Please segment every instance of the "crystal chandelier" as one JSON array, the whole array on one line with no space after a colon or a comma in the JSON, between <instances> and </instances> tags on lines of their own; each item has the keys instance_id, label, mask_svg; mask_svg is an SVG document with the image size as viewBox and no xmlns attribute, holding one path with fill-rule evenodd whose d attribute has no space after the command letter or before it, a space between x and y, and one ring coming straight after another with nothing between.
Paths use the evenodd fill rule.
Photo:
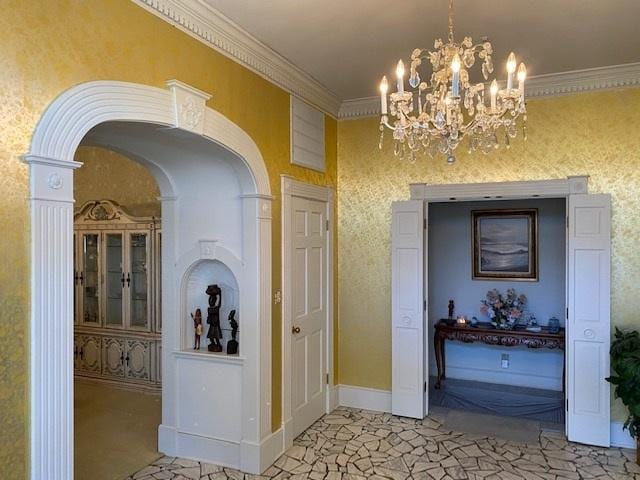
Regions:
<instances>
[{"instance_id":1,"label":"crystal chandelier","mask_svg":"<svg viewBox=\"0 0 640 480\"><path fill-rule=\"evenodd\" d=\"M517 63L513 51L508 57L506 66L507 74L506 89L500 89L495 78L490 85L488 99L485 99L485 83L471 83L468 70L476 63L476 54L482 63L481 70L485 81L493 71L491 43L485 39L475 45L470 37L466 37L459 43L454 40L453 17L453 0L449 0L449 23L447 44L438 38L434 43L434 52L416 48L411 55L409 84L413 91L405 91L404 81L405 69L403 61L399 61L396 68L397 91L387 95L389 85L385 75L380 84L381 100L380 145L382 149L385 126L393 131L394 152L397 157L407 157L414 162L416 152L424 151L432 157L438 154L446 155L448 165L455 162L454 151L465 138L470 152L478 150L486 154L500 146L499 136L503 136L505 146L509 149L510 139L517 137L517 119L522 116L523 135L526 140L526 111L524 97L526 70L525 64L521 62L517 70L518 87L513 86ZM427 59L431 62L433 72L429 81L422 81L417 68Z\"/></svg>"}]
</instances>

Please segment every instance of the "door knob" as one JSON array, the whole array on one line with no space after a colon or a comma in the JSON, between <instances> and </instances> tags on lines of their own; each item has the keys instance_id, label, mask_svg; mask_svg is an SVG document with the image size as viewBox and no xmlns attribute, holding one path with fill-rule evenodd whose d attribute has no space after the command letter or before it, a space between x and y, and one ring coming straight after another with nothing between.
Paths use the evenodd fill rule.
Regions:
<instances>
[{"instance_id":1,"label":"door knob","mask_svg":"<svg viewBox=\"0 0 640 480\"><path fill-rule=\"evenodd\" d=\"M301 333L299 332L301 331L300 327L297 326L293 326L292 329L292 333L295 334Z\"/></svg>"}]
</instances>

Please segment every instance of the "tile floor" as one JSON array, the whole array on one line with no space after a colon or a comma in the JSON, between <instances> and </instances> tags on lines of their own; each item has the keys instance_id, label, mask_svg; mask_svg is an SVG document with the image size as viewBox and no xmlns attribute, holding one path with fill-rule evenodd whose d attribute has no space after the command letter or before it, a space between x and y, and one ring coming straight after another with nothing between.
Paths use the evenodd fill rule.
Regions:
<instances>
[{"instance_id":1,"label":"tile floor","mask_svg":"<svg viewBox=\"0 0 640 480\"><path fill-rule=\"evenodd\" d=\"M442 414L434 414L421 421L400 418L387 414L344 408L340 408L321 419L295 440L294 445L261 476L246 475L236 470L165 456L126 480L204 480L233 479L241 480L274 479L351 480L367 479L416 480L520 480L603 479L626 480L640 480L640 466L635 464L635 452L616 448L606 449L568 443L561 433L542 431L534 444L518 444L485 436L460 433L444 430Z\"/></svg>"}]
</instances>

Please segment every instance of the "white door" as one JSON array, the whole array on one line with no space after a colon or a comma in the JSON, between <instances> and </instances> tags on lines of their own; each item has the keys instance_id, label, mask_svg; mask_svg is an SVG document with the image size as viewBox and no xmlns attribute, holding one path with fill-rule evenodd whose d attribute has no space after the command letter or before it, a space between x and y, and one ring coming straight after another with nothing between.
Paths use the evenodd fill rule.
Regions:
<instances>
[{"instance_id":1,"label":"white door","mask_svg":"<svg viewBox=\"0 0 640 480\"><path fill-rule=\"evenodd\" d=\"M604 446L610 446L610 387L605 379L609 374L610 318L610 266L611 244L610 195L570 195L569 200L567 294L567 410L566 427L568 439L576 442Z\"/></svg>"},{"instance_id":2,"label":"white door","mask_svg":"<svg viewBox=\"0 0 640 480\"><path fill-rule=\"evenodd\" d=\"M327 285L326 216L327 203L292 196L291 241L291 256L292 262L291 283L291 318L292 322L291 341L291 401L294 437L300 434L325 413L326 386L326 358Z\"/></svg>"},{"instance_id":3,"label":"white door","mask_svg":"<svg viewBox=\"0 0 640 480\"><path fill-rule=\"evenodd\" d=\"M420 201L399 201L392 204L392 387L392 414L422 419L426 413L426 375L425 320L424 275L425 255L424 240L424 226L426 222L424 214L424 203Z\"/></svg>"}]
</instances>

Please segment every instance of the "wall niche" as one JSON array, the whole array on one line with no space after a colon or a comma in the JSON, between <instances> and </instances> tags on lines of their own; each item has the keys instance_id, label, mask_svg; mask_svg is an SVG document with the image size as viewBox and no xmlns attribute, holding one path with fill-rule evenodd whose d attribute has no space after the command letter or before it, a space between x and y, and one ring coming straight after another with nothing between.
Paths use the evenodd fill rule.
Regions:
<instances>
[{"instance_id":1,"label":"wall niche","mask_svg":"<svg viewBox=\"0 0 640 480\"><path fill-rule=\"evenodd\" d=\"M182 338L182 350L215 355L227 355L228 342L232 339L232 329L229 319L230 312L235 309L235 318L238 323L238 331L235 338L240 343L241 315L239 308L239 289L237 279L231 270L222 262L218 260L207 259L201 261L193 268L188 277L185 293L186 294ZM221 301L219 314L222 337L220 341L222 348L222 352L212 352L208 351L209 340L207 335L211 326L207 322L208 318L209 296L206 292L209 285L217 285L221 290ZM202 331L200 341L200 348L195 348L195 330L193 316L198 308L202 312Z\"/></svg>"}]
</instances>

